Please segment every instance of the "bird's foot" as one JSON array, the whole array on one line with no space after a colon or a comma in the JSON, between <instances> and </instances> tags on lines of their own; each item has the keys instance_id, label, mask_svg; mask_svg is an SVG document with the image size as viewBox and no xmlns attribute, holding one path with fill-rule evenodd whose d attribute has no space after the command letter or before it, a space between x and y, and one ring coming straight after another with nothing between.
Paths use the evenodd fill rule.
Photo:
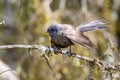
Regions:
<instances>
[{"instance_id":1,"label":"bird's foot","mask_svg":"<svg viewBox=\"0 0 120 80\"><path fill-rule=\"evenodd\" d=\"M53 50L55 54L58 54L60 51L58 48L54 47L53 46Z\"/></svg>"},{"instance_id":2,"label":"bird's foot","mask_svg":"<svg viewBox=\"0 0 120 80\"><path fill-rule=\"evenodd\" d=\"M68 53L69 58L70 57L74 54L70 51Z\"/></svg>"}]
</instances>

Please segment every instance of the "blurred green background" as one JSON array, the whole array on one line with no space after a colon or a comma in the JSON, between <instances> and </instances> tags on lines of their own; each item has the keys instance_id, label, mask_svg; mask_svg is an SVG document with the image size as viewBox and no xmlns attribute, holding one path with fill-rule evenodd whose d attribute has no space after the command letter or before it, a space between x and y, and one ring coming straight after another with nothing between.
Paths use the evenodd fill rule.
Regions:
<instances>
[{"instance_id":1,"label":"blurred green background","mask_svg":"<svg viewBox=\"0 0 120 80\"><path fill-rule=\"evenodd\" d=\"M0 45L19 44L41 44L45 46L50 46L50 38L46 31L50 24L55 22L69 24L76 26L80 25L82 23L98 19L105 19L108 23L109 28L107 30L112 36L113 41L115 42L119 50L120 46L120 15L120 0L0 0L0 21L5 20L7 24L3 25L5 24L0 25ZM17 71L20 80L85 80L86 78L89 74L89 68L88 63L82 60L80 60L81 66L76 68L73 64L73 58L66 57L64 60L62 55L56 55L50 56L50 62L55 70L51 70L47 64L45 59L41 56L40 55L41 52L37 50L31 50L32 55L30 55L29 49L3 49L5 50L0 50L0 59L3 61L13 69ZM77 45L72 48L72 51L91 58L95 56L96 57L101 56L106 50L105 39L100 31L96 31L92 32L89 32L85 34L93 41L93 43L97 45L97 54L92 53L85 49L80 46ZM98 70L97 66L94 70L93 75L96 80L102 80L102 73L98 71Z\"/></svg>"}]
</instances>

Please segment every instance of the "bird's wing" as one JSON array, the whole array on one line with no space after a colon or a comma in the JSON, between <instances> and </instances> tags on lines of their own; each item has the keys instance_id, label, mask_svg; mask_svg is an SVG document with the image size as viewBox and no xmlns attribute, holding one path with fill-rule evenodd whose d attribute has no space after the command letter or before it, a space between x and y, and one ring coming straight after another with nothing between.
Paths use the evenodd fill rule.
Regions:
<instances>
[{"instance_id":1,"label":"bird's wing","mask_svg":"<svg viewBox=\"0 0 120 80\"><path fill-rule=\"evenodd\" d=\"M65 35L69 40L75 44L79 44L83 46L84 47L91 48L95 46L93 44L88 37L78 31L72 31L70 32L65 34Z\"/></svg>"},{"instance_id":2,"label":"bird's wing","mask_svg":"<svg viewBox=\"0 0 120 80\"><path fill-rule=\"evenodd\" d=\"M75 29L78 30L81 32L85 32L95 30L106 28L108 27L105 25L105 21L103 20L94 20L94 21L84 24L82 24Z\"/></svg>"}]
</instances>

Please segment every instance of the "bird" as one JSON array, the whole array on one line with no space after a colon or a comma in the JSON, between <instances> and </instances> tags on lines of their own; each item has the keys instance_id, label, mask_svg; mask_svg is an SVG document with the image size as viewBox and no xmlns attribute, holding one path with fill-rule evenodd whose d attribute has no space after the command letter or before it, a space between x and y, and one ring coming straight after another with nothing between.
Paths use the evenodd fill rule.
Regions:
<instances>
[{"instance_id":1,"label":"bird","mask_svg":"<svg viewBox=\"0 0 120 80\"><path fill-rule=\"evenodd\" d=\"M73 25L67 24L57 24L59 23L55 24L52 24L48 27L47 32L51 38L51 47L55 49L62 50L60 49L64 48L70 47L70 53L71 51L71 46L77 44L78 44L86 48L93 48L94 46L93 42L83 33L90 31L103 29L108 27L106 25L106 24L104 20L93 20L93 21L86 23L80 24L79 26L75 27L71 26Z\"/></svg>"}]
</instances>

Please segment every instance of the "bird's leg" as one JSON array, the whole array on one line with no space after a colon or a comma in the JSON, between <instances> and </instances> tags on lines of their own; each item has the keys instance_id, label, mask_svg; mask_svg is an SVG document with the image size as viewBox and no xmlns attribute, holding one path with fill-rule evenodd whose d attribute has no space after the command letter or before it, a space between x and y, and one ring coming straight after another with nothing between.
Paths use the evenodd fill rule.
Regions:
<instances>
[{"instance_id":1,"label":"bird's leg","mask_svg":"<svg viewBox=\"0 0 120 80\"><path fill-rule=\"evenodd\" d=\"M58 52L58 48L55 46L53 47L52 47L54 51L55 54L59 53Z\"/></svg>"},{"instance_id":2,"label":"bird's leg","mask_svg":"<svg viewBox=\"0 0 120 80\"><path fill-rule=\"evenodd\" d=\"M69 51L68 55L71 56L72 56L71 47L70 45L69 50Z\"/></svg>"},{"instance_id":3,"label":"bird's leg","mask_svg":"<svg viewBox=\"0 0 120 80\"><path fill-rule=\"evenodd\" d=\"M51 48L53 48L54 53L57 54L58 50L58 49L51 41Z\"/></svg>"},{"instance_id":4,"label":"bird's leg","mask_svg":"<svg viewBox=\"0 0 120 80\"><path fill-rule=\"evenodd\" d=\"M55 54L57 54L61 52L61 48L55 46L51 47L53 48Z\"/></svg>"}]
</instances>

